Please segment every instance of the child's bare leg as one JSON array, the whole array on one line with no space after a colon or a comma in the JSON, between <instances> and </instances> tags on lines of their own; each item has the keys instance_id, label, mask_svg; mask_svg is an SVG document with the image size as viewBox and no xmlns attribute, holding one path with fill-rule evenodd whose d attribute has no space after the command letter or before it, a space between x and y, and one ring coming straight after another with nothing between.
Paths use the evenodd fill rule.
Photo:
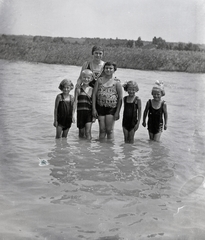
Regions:
<instances>
[{"instance_id":1,"label":"child's bare leg","mask_svg":"<svg viewBox=\"0 0 205 240\"><path fill-rule=\"evenodd\" d=\"M160 133L154 134L153 139L155 141L160 141L161 133L162 132L158 132Z\"/></svg>"},{"instance_id":2,"label":"child's bare leg","mask_svg":"<svg viewBox=\"0 0 205 240\"><path fill-rule=\"evenodd\" d=\"M135 132L133 128L128 134L129 143L134 143L134 138Z\"/></svg>"},{"instance_id":3,"label":"child's bare leg","mask_svg":"<svg viewBox=\"0 0 205 240\"><path fill-rule=\"evenodd\" d=\"M127 128L126 130L123 126L124 139L124 142L127 143L129 143L128 137L128 133Z\"/></svg>"},{"instance_id":4,"label":"child's bare leg","mask_svg":"<svg viewBox=\"0 0 205 240\"><path fill-rule=\"evenodd\" d=\"M107 135L107 139L113 139L114 136L112 135L114 135L113 130L115 120L114 122L114 116L112 115L106 115L105 118L106 131Z\"/></svg>"},{"instance_id":5,"label":"child's bare leg","mask_svg":"<svg viewBox=\"0 0 205 240\"><path fill-rule=\"evenodd\" d=\"M105 116L98 116L99 126L99 139L104 139L106 135L105 120Z\"/></svg>"},{"instance_id":6,"label":"child's bare leg","mask_svg":"<svg viewBox=\"0 0 205 240\"><path fill-rule=\"evenodd\" d=\"M62 128L61 126L57 126L56 129L56 138L61 138Z\"/></svg>"},{"instance_id":7,"label":"child's bare leg","mask_svg":"<svg viewBox=\"0 0 205 240\"><path fill-rule=\"evenodd\" d=\"M150 140L154 140L154 134L150 132L149 131L149 136Z\"/></svg>"},{"instance_id":8,"label":"child's bare leg","mask_svg":"<svg viewBox=\"0 0 205 240\"><path fill-rule=\"evenodd\" d=\"M79 136L80 138L84 138L85 136L85 128L81 128L83 129L79 129Z\"/></svg>"},{"instance_id":9,"label":"child's bare leg","mask_svg":"<svg viewBox=\"0 0 205 240\"><path fill-rule=\"evenodd\" d=\"M92 123L90 122L88 123L86 123L85 128L85 135L86 139L90 140L91 138L91 129Z\"/></svg>"},{"instance_id":10,"label":"child's bare leg","mask_svg":"<svg viewBox=\"0 0 205 240\"><path fill-rule=\"evenodd\" d=\"M69 128L64 130L63 131L62 136L63 138L67 138L68 132L69 132Z\"/></svg>"}]
</instances>

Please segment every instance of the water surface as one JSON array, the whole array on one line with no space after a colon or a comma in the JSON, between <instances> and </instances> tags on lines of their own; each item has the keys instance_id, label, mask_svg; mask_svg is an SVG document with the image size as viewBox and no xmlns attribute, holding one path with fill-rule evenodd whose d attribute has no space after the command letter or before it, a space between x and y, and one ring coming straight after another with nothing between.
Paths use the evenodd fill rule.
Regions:
<instances>
[{"instance_id":1,"label":"water surface","mask_svg":"<svg viewBox=\"0 0 205 240\"><path fill-rule=\"evenodd\" d=\"M79 239L106 240L132 240L151 239L176 240L189 239L200 240L205 239L205 188L203 179L205 175L204 155L205 127L205 74L197 74L144 71L125 69L117 69L116 76L123 82L131 80L137 80L140 90L138 94L142 101L143 110L147 100L151 97L151 88L156 80L164 81L166 93L164 99L167 103L169 116L168 129L162 133L161 143L149 142L147 130L141 125L135 136L135 144L124 144L121 123L122 118L115 123L115 138L113 142L98 142L98 122L93 125L92 133L93 137L92 141L79 140L76 125L72 125L67 140L55 140L55 129L53 125L53 114L55 97L59 92L58 85L63 78L67 77L76 83L81 67L18 62L12 62L0 60L0 149L1 168L0 181L0 228L1 238L6 240L43 239L51 240L64 239L75 240ZM39 166L39 160L47 160L49 165Z\"/></svg>"}]
</instances>

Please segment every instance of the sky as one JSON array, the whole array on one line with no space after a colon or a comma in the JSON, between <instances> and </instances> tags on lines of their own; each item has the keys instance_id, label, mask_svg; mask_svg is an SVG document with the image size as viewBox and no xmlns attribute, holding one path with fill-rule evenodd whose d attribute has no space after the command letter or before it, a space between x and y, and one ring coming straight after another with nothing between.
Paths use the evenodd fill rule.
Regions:
<instances>
[{"instance_id":1,"label":"sky","mask_svg":"<svg viewBox=\"0 0 205 240\"><path fill-rule=\"evenodd\" d=\"M167 42L180 42L205 44L205 0L0 0L0 34L28 35L35 36L67 37L82 38L86 37L91 38L104 38L136 40L140 37L143 41L152 41L153 37L160 37Z\"/></svg>"}]
</instances>

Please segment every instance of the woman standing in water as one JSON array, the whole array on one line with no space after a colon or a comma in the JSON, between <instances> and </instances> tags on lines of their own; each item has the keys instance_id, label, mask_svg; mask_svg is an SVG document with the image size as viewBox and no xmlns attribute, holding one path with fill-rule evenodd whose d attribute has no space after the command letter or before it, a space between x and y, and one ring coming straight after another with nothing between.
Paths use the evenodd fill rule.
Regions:
<instances>
[{"instance_id":1,"label":"woman standing in water","mask_svg":"<svg viewBox=\"0 0 205 240\"><path fill-rule=\"evenodd\" d=\"M101 75L103 71L103 68L105 63L102 59L104 54L104 49L100 46L94 46L92 49L92 53L93 59L91 61L87 61L83 64L80 75L77 81L77 86L80 86L82 82L81 74L83 70L88 69L92 71L93 73L93 81L91 81L89 85L93 88L96 81Z\"/></svg>"},{"instance_id":2,"label":"woman standing in water","mask_svg":"<svg viewBox=\"0 0 205 240\"><path fill-rule=\"evenodd\" d=\"M104 139L107 134L107 139L112 139L113 137L113 132L114 122L119 119L119 115L122 103L122 88L120 82L115 80L113 77L114 72L117 70L116 64L111 62L106 62L104 65L103 72L103 76L98 79L94 87L92 100L93 112L93 116L94 118L98 118L99 126L99 139Z\"/></svg>"}]
</instances>

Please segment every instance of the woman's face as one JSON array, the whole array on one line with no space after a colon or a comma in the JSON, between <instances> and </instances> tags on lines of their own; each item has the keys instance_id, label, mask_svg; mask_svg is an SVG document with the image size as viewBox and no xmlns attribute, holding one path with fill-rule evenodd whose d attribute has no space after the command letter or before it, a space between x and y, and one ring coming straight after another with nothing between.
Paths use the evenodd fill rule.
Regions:
<instances>
[{"instance_id":1,"label":"woman's face","mask_svg":"<svg viewBox=\"0 0 205 240\"><path fill-rule=\"evenodd\" d=\"M110 65L106 65L104 68L104 72L107 76L114 75L112 74L116 71L115 70L113 65L108 66Z\"/></svg>"},{"instance_id":2,"label":"woman's face","mask_svg":"<svg viewBox=\"0 0 205 240\"><path fill-rule=\"evenodd\" d=\"M99 51L97 50L93 52L93 55L95 59L101 60L103 56L103 51Z\"/></svg>"}]
</instances>

